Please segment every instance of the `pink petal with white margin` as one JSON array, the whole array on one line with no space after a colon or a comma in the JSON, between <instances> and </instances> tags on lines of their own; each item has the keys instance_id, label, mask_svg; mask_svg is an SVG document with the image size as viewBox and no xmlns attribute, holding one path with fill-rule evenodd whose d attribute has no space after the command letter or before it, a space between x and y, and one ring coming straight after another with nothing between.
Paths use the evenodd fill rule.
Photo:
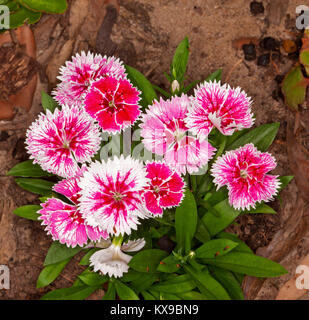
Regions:
<instances>
[{"instance_id":1,"label":"pink petal with white margin","mask_svg":"<svg viewBox=\"0 0 309 320\"><path fill-rule=\"evenodd\" d=\"M60 243L74 247L77 245L82 246L88 243L88 238L93 241L97 241L108 236L106 232L103 232L96 228L86 226L76 206L68 204L56 198L49 198L45 203L41 204L42 208L38 213L42 215L38 218L43 221L42 225L46 225L46 231L51 234L54 240L59 240Z\"/></svg>"},{"instance_id":2,"label":"pink petal with white margin","mask_svg":"<svg viewBox=\"0 0 309 320\"><path fill-rule=\"evenodd\" d=\"M186 124L193 133L203 139L207 137L214 126L224 135L232 135L235 131L250 128L253 124L253 116L251 112L251 107L252 101L240 88L232 89L229 85L223 84L222 86L220 82L213 81L215 82L205 82L195 89L195 96L191 98L191 105L186 120Z\"/></svg>"}]
</instances>

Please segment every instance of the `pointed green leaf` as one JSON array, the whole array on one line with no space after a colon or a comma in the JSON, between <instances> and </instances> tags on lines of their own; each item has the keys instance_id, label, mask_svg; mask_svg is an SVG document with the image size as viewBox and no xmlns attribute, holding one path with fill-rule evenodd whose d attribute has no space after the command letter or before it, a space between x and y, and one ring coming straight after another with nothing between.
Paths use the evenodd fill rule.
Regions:
<instances>
[{"instance_id":1,"label":"pointed green leaf","mask_svg":"<svg viewBox=\"0 0 309 320\"><path fill-rule=\"evenodd\" d=\"M279 188L279 191L282 191L294 178L294 176L283 176L279 177L281 184Z\"/></svg>"},{"instance_id":2,"label":"pointed green leaf","mask_svg":"<svg viewBox=\"0 0 309 320\"><path fill-rule=\"evenodd\" d=\"M154 99L158 99L154 89L153 88L151 83L147 80L145 76L137 70L127 65L125 66L128 77L131 81L134 86L138 88L141 92L141 99L140 103L143 107L147 107L147 106L152 104Z\"/></svg>"},{"instance_id":3,"label":"pointed green leaf","mask_svg":"<svg viewBox=\"0 0 309 320\"><path fill-rule=\"evenodd\" d=\"M89 286L97 286L101 285L105 283L109 280L109 277L107 276L103 276L98 273L88 270L87 272L79 275L78 278L84 283Z\"/></svg>"},{"instance_id":4,"label":"pointed green leaf","mask_svg":"<svg viewBox=\"0 0 309 320\"><path fill-rule=\"evenodd\" d=\"M80 261L79 264L84 266L88 266L90 263L89 258L90 260L90 257L97 251L101 249L98 248L93 248L89 250L83 257Z\"/></svg>"},{"instance_id":5,"label":"pointed green leaf","mask_svg":"<svg viewBox=\"0 0 309 320\"><path fill-rule=\"evenodd\" d=\"M175 218L176 238L178 247L184 249L186 254L191 248L191 242L193 238L196 231L197 221L198 216L197 215L197 209L195 199L192 193L187 189L185 192L185 197L180 205L176 209Z\"/></svg>"},{"instance_id":6,"label":"pointed green leaf","mask_svg":"<svg viewBox=\"0 0 309 320\"><path fill-rule=\"evenodd\" d=\"M222 74L222 69L219 69L217 70L208 76L208 77L204 80L208 82L210 81L214 81L216 80L217 82L221 80Z\"/></svg>"},{"instance_id":7,"label":"pointed green leaf","mask_svg":"<svg viewBox=\"0 0 309 320\"><path fill-rule=\"evenodd\" d=\"M51 174L47 172L42 170L40 166L37 164L33 164L33 160L28 160L23 162L22 162L13 167L7 174L9 176L29 177L43 177L50 176Z\"/></svg>"},{"instance_id":8,"label":"pointed green leaf","mask_svg":"<svg viewBox=\"0 0 309 320\"><path fill-rule=\"evenodd\" d=\"M54 184L54 182L52 182L40 179L20 178L16 178L15 181L20 187L28 191L41 195L45 195L47 196L52 194L52 188Z\"/></svg>"},{"instance_id":9,"label":"pointed green leaf","mask_svg":"<svg viewBox=\"0 0 309 320\"><path fill-rule=\"evenodd\" d=\"M262 152L266 151L273 142L277 134L280 124L281 123L273 123L269 124L265 124L258 127L241 136L235 141L229 145L228 144L227 150L233 150L245 145L245 144L252 143Z\"/></svg>"},{"instance_id":10,"label":"pointed green leaf","mask_svg":"<svg viewBox=\"0 0 309 320\"><path fill-rule=\"evenodd\" d=\"M108 289L104 296L102 300L116 300L116 291L114 282L111 282L111 280L108 284Z\"/></svg>"},{"instance_id":11,"label":"pointed green leaf","mask_svg":"<svg viewBox=\"0 0 309 320\"><path fill-rule=\"evenodd\" d=\"M129 263L129 266L133 269L140 272L148 272L153 273L157 272L157 268L159 264L168 254L164 251L157 249L147 249L149 250L144 250L139 252L135 255L133 257Z\"/></svg>"},{"instance_id":12,"label":"pointed green leaf","mask_svg":"<svg viewBox=\"0 0 309 320\"><path fill-rule=\"evenodd\" d=\"M232 300L244 300L244 298L242 290L239 284L237 279L235 277L232 272L231 272L217 267L213 267L210 269L212 275L217 281L221 283L221 284L226 290L230 296Z\"/></svg>"},{"instance_id":13,"label":"pointed green leaf","mask_svg":"<svg viewBox=\"0 0 309 320\"><path fill-rule=\"evenodd\" d=\"M196 285L195 281L193 281L191 277L185 274L184 275L178 276L163 282L153 285L151 289L156 291L176 294L190 291L196 287Z\"/></svg>"},{"instance_id":14,"label":"pointed green leaf","mask_svg":"<svg viewBox=\"0 0 309 320\"><path fill-rule=\"evenodd\" d=\"M71 286L73 287L59 289L55 290L49 292L40 299L43 300L83 300L89 296L94 292L100 288L98 286L94 287L84 286Z\"/></svg>"},{"instance_id":15,"label":"pointed green leaf","mask_svg":"<svg viewBox=\"0 0 309 320\"><path fill-rule=\"evenodd\" d=\"M206 296L208 299L219 300L230 300L230 298L228 294L222 285L210 275L207 269L202 270L198 271L190 266L185 266L186 271L196 283L198 287L202 294Z\"/></svg>"},{"instance_id":16,"label":"pointed green leaf","mask_svg":"<svg viewBox=\"0 0 309 320\"><path fill-rule=\"evenodd\" d=\"M48 13L54 13L58 14L63 13L65 12L67 8L67 4L66 0L19 0L23 6L27 7L30 10L43 12Z\"/></svg>"},{"instance_id":17,"label":"pointed green leaf","mask_svg":"<svg viewBox=\"0 0 309 320\"><path fill-rule=\"evenodd\" d=\"M123 283L118 280L115 280L115 285L116 291L118 295L121 300L139 300L139 299L135 292L130 288Z\"/></svg>"},{"instance_id":18,"label":"pointed green leaf","mask_svg":"<svg viewBox=\"0 0 309 320\"><path fill-rule=\"evenodd\" d=\"M181 84L183 81L187 66L189 55L189 44L188 37L187 37L181 41L176 50L172 61L171 68L171 76Z\"/></svg>"},{"instance_id":19,"label":"pointed green leaf","mask_svg":"<svg viewBox=\"0 0 309 320\"><path fill-rule=\"evenodd\" d=\"M174 255L170 255L161 261L157 269L158 271L166 273L173 273L178 271L180 266L179 267L178 261L175 257Z\"/></svg>"},{"instance_id":20,"label":"pointed green leaf","mask_svg":"<svg viewBox=\"0 0 309 320\"><path fill-rule=\"evenodd\" d=\"M69 259L71 258L67 259L58 263L49 265L43 268L37 280L37 288L41 288L46 286L53 282L58 276L62 271L71 259Z\"/></svg>"},{"instance_id":21,"label":"pointed green leaf","mask_svg":"<svg viewBox=\"0 0 309 320\"><path fill-rule=\"evenodd\" d=\"M51 245L48 251L44 262L44 266L57 263L65 260L72 257L82 250L82 248L78 246L74 248L68 247L65 245L61 244L57 241L56 241L51 244Z\"/></svg>"},{"instance_id":22,"label":"pointed green leaf","mask_svg":"<svg viewBox=\"0 0 309 320\"><path fill-rule=\"evenodd\" d=\"M42 207L38 205L24 205L26 206L22 206L14 210L13 213L20 217L25 218L31 220L37 221L39 215L37 212L42 209Z\"/></svg>"},{"instance_id":23,"label":"pointed green leaf","mask_svg":"<svg viewBox=\"0 0 309 320\"><path fill-rule=\"evenodd\" d=\"M207 242L195 250L196 256L198 258L213 258L219 255L224 255L231 251L238 246L238 243L232 241L227 239L215 239Z\"/></svg>"},{"instance_id":24,"label":"pointed green leaf","mask_svg":"<svg viewBox=\"0 0 309 320\"><path fill-rule=\"evenodd\" d=\"M10 29L14 29L18 27L23 25L26 22L30 24L36 23L41 17L41 13L39 12L34 12L24 7L20 7L10 15Z\"/></svg>"},{"instance_id":25,"label":"pointed green leaf","mask_svg":"<svg viewBox=\"0 0 309 320\"><path fill-rule=\"evenodd\" d=\"M241 212L242 211L236 210L229 205L228 199L225 199L214 206L214 207L219 214L219 216L216 216L212 213L208 212L203 216L202 220L211 235L213 236L223 230L228 226L238 217Z\"/></svg>"},{"instance_id":26,"label":"pointed green leaf","mask_svg":"<svg viewBox=\"0 0 309 320\"><path fill-rule=\"evenodd\" d=\"M59 108L59 106L57 102L49 95L43 91L41 92L42 106L45 111L48 110L53 113L56 108Z\"/></svg>"},{"instance_id":27,"label":"pointed green leaf","mask_svg":"<svg viewBox=\"0 0 309 320\"><path fill-rule=\"evenodd\" d=\"M234 251L225 255L216 257L211 259L201 259L204 263L216 266L235 272L252 276L259 277L277 277L287 273L284 267L277 263L270 260L253 254L241 252L234 252Z\"/></svg>"}]
</instances>

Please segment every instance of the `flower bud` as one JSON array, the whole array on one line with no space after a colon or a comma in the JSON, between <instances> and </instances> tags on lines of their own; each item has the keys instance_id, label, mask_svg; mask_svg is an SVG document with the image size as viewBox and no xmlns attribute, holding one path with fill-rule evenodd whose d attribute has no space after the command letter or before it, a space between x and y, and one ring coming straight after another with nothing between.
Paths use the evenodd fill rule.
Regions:
<instances>
[{"instance_id":1,"label":"flower bud","mask_svg":"<svg viewBox=\"0 0 309 320\"><path fill-rule=\"evenodd\" d=\"M178 81L176 80L174 80L171 85L172 94L173 93L178 92L180 90L180 86Z\"/></svg>"}]
</instances>

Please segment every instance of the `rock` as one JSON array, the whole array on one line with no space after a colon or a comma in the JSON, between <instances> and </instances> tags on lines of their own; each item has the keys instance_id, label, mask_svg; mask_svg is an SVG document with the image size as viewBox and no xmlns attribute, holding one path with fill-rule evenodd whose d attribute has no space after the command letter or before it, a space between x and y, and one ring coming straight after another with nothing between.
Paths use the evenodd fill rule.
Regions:
<instances>
[{"instance_id":1,"label":"rock","mask_svg":"<svg viewBox=\"0 0 309 320\"><path fill-rule=\"evenodd\" d=\"M247 61L251 61L256 59L256 49L254 44L250 43L251 44L244 44L242 47L245 57L245 58Z\"/></svg>"}]
</instances>

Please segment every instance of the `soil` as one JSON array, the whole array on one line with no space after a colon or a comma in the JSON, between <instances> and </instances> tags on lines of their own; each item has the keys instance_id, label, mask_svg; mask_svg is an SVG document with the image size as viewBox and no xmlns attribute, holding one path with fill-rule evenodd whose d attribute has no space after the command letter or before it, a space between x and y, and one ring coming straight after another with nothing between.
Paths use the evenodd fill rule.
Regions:
<instances>
[{"instance_id":1,"label":"soil","mask_svg":"<svg viewBox=\"0 0 309 320\"><path fill-rule=\"evenodd\" d=\"M63 15L45 15L37 24L32 26L37 46L38 82L31 109L28 113L23 109L17 109L13 121L0 121L0 264L8 265L11 272L11 290L0 290L0 299L37 299L50 289L70 286L82 268L77 264L78 256L66 267L62 275L52 285L40 290L36 289L36 280L42 268L44 258L51 241L39 224L14 216L11 211L21 205L37 203L36 196L20 189L6 173L10 168L27 157L24 145L25 131L41 110L40 98L41 90L50 91L56 84L59 67L73 54L82 50L91 50L99 53L118 56L127 64L137 68L154 84L168 90L168 83L162 72L168 71L175 47L187 35L190 42L190 56L186 81L202 80L220 67L223 71L223 81L243 88L254 101L253 109L256 116L256 125L273 122L280 122L279 133L270 150L279 163L274 173L280 175L292 175L296 177L281 194L281 201L277 200L270 205L279 213L275 215L248 215L240 217L229 231L235 232L257 253L282 263L290 273L278 279L258 280L246 276L244 287L246 299L274 299L280 287L295 274L296 265L309 252L308 203L308 193L304 192L308 186L309 170L307 152L309 148L308 130L309 126L308 99L300 108L298 115L289 110L282 99L278 85L286 73L297 60L297 54L287 53L281 45L284 40L296 41L302 34L295 29L296 8L303 1L291 0L258 1L263 4L264 10L250 7L250 0L195 0L163 0L114 0L71 0L68 11ZM254 44L257 56L247 60L242 45ZM259 44L267 37L272 37L279 43L279 47L271 48ZM97 299L101 297L100 293L90 298ZM309 293L301 298L309 299Z\"/></svg>"}]
</instances>

